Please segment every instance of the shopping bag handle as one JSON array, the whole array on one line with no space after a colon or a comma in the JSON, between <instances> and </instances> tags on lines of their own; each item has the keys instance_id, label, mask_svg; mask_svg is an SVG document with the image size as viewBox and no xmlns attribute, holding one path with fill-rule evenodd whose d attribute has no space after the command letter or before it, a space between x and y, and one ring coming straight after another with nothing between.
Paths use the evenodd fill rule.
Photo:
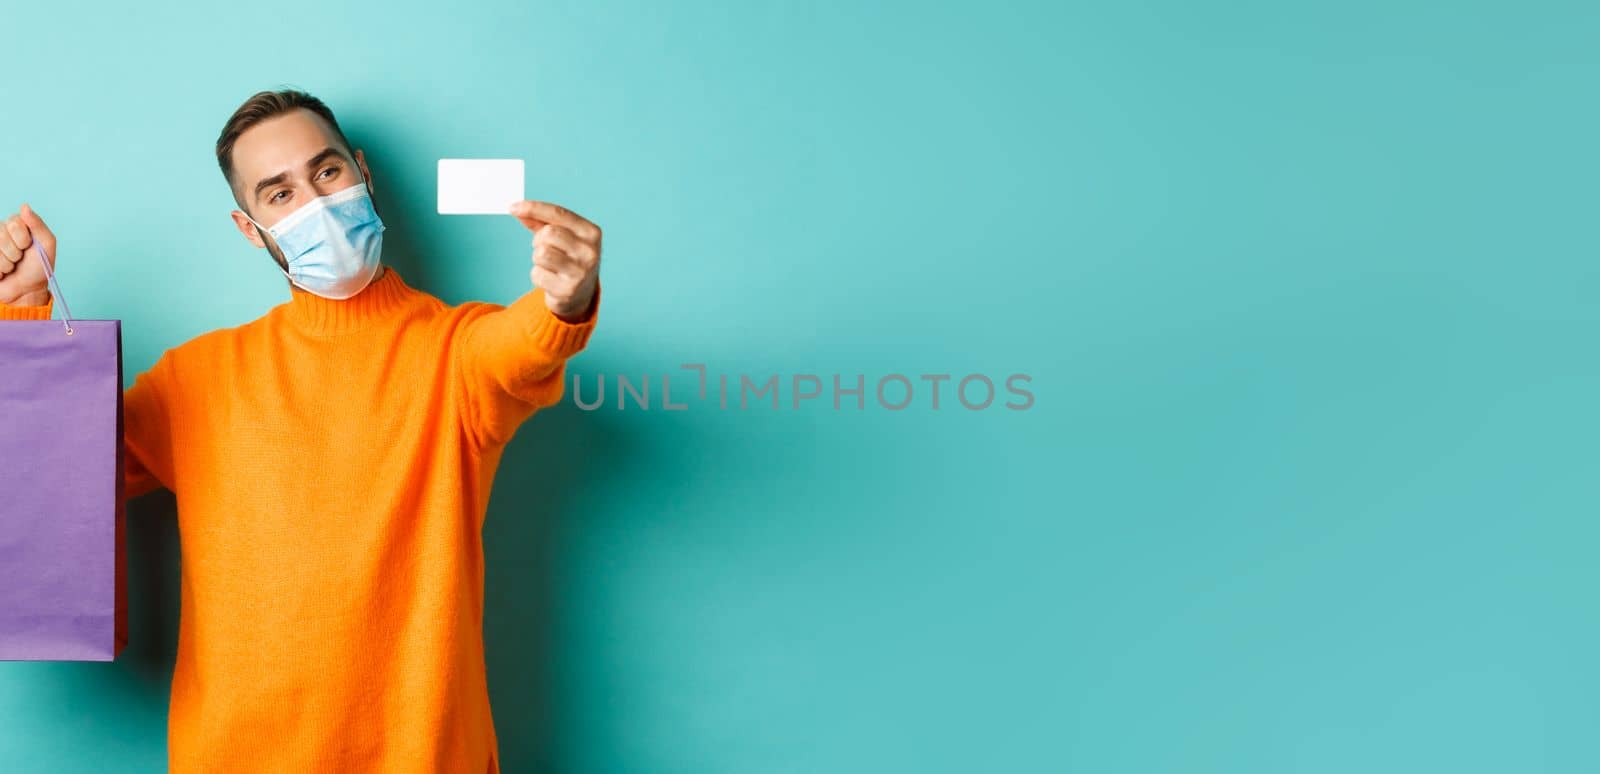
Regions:
<instances>
[{"instance_id":1,"label":"shopping bag handle","mask_svg":"<svg viewBox=\"0 0 1600 774\"><path fill-rule=\"evenodd\" d=\"M72 318L65 297L61 292L59 284L51 267L51 261L37 238L32 241L47 278L47 287L61 303L62 308L66 335L71 336L74 332L71 322Z\"/></svg>"}]
</instances>

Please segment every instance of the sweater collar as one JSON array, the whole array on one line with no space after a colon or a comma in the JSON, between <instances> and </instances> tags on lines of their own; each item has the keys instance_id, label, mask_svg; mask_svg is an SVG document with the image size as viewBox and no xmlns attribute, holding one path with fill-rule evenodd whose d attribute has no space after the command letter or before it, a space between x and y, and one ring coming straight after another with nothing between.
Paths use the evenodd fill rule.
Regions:
<instances>
[{"instance_id":1,"label":"sweater collar","mask_svg":"<svg viewBox=\"0 0 1600 774\"><path fill-rule=\"evenodd\" d=\"M384 318L401 307L416 291L406 284L394 267L383 265L379 276L360 292L349 299L338 300L323 298L291 284L291 299L285 306L285 314L293 324L315 334L332 334L352 332L365 327L373 321Z\"/></svg>"}]
</instances>

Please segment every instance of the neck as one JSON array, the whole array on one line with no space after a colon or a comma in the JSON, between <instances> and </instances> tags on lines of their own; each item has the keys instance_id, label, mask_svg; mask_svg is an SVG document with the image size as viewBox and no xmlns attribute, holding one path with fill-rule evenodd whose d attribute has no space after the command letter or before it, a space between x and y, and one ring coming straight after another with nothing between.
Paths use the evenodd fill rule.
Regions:
<instances>
[{"instance_id":1,"label":"neck","mask_svg":"<svg viewBox=\"0 0 1600 774\"><path fill-rule=\"evenodd\" d=\"M339 300L324 298L296 286L290 285L291 298L284 312L295 325L315 334L332 334L354 332L388 316L403 305L416 292L403 282L399 274L385 266L380 265L378 272L370 283L360 292L348 299Z\"/></svg>"}]
</instances>

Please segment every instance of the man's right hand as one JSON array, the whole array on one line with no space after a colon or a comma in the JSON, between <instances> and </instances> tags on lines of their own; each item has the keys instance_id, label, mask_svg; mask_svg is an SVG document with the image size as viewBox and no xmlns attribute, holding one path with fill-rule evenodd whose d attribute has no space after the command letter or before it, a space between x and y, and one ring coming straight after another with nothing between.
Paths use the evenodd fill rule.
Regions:
<instances>
[{"instance_id":1,"label":"man's right hand","mask_svg":"<svg viewBox=\"0 0 1600 774\"><path fill-rule=\"evenodd\" d=\"M17 306L40 306L49 302L47 276L34 245L36 239L50 258L52 272L56 259L56 239L48 227L27 204L23 204L19 213L11 215L0 228L0 303Z\"/></svg>"}]
</instances>

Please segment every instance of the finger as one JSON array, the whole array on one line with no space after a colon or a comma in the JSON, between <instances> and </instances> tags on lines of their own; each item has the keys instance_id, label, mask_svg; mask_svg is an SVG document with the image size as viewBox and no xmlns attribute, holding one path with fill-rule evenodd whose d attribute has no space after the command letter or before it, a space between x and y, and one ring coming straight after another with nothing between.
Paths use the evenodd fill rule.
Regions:
<instances>
[{"instance_id":1,"label":"finger","mask_svg":"<svg viewBox=\"0 0 1600 774\"><path fill-rule=\"evenodd\" d=\"M14 265L20 262L22 254L21 249L13 241L8 228L0 228L0 255L11 262Z\"/></svg>"},{"instance_id":2,"label":"finger","mask_svg":"<svg viewBox=\"0 0 1600 774\"><path fill-rule=\"evenodd\" d=\"M598 255L593 245L582 240L570 230L558 225L551 224L539 229L534 240L536 248L542 241L560 248L570 256L586 262L592 262Z\"/></svg>"},{"instance_id":3,"label":"finger","mask_svg":"<svg viewBox=\"0 0 1600 774\"><path fill-rule=\"evenodd\" d=\"M558 205L542 201L524 200L511 205L510 213L534 230L545 224L554 224L564 226L585 240L596 241L600 238L600 228L576 213Z\"/></svg>"},{"instance_id":4,"label":"finger","mask_svg":"<svg viewBox=\"0 0 1600 774\"><path fill-rule=\"evenodd\" d=\"M582 266L562 249L549 244L542 244L534 249L532 259L535 266L541 267L555 273L570 273L581 274Z\"/></svg>"},{"instance_id":5,"label":"finger","mask_svg":"<svg viewBox=\"0 0 1600 774\"><path fill-rule=\"evenodd\" d=\"M561 275L543 267L536 266L530 273L530 277L534 285L542 291L546 297L547 302L552 300L558 302L565 301L570 294L568 289L569 281L564 279Z\"/></svg>"},{"instance_id":6,"label":"finger","mask_svg":"<svg viewBox=\"0 0 1600 774\"><path fill-rule=\"evenodd\" d=\"M14 271L17 264L18 263L8 257L0 256L0 278L8 275Z\"/></svg>"},{"instance_id":7,"label":"finger","mask_svg":"<svg viewBox=\"0 0 1600 774\"><path fill-rule=\"evenodd\" d=\"M555 273L541 267L536 267L533 271L531 276L535 285L543 291L546 297L547 303L554 303L559 306L570 302L578 286L578 282L570 277Z\"/></svg>"},{"instance_id":8,"label":"finger","mask_svg":"<svg viewBox=\"0 0 1600 774\"><path fill-rule=\"evenodd\" d=\"M53 232L30 206L24 202L21 208L21 219L29 228L33 236L39 240L53 263L56 256L56 239Z\"/></svg>"},{"instance_id":9,"label":"finger","mask_svg":"<svg viewBox=\"0 0 1600 774\"><path fill-rule=\"evenodd\" d=\"M551 271L545 267L536 265L530 273L530 277L534 284L548 293L548 288L556 275Z\"/></svg>"},{"instance_id":10,"label":"finger","mask_svg":"<svg viewBox=\"0 0 1600 774\"><path fill-rule=\"evenodd\" d=\"M18 249L19 255L26 252L33 242L28 228L16 214L5 220L5 230L14 246Z\"/></svg>"}]
</instances>

